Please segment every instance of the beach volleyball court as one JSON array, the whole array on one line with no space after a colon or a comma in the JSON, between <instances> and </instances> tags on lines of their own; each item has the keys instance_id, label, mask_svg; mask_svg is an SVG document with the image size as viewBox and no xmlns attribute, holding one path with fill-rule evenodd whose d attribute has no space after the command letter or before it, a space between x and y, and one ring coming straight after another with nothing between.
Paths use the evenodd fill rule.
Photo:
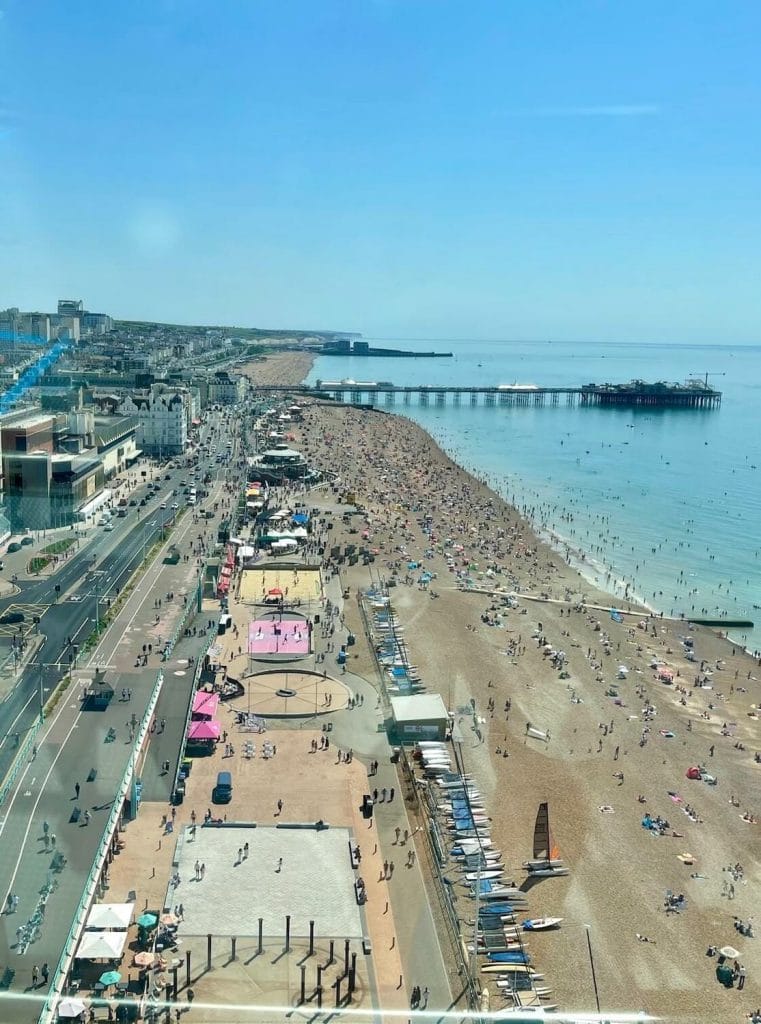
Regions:
<instances>
[{"instance_id":1,"label":"beach volleyball court","mask_svg":"<svg viewBox=\"0 0 761 1024\"><path fill-rule=\"evenodd\" d=\"M273 603L277 603L281 597L285 604L306 603L320 600L322 591L320 569L316 566L288 566L259 567L246 569L241 573L239 597L241 602L249 604L263 603L268 600Z\"/></svg>"}]
</instances>

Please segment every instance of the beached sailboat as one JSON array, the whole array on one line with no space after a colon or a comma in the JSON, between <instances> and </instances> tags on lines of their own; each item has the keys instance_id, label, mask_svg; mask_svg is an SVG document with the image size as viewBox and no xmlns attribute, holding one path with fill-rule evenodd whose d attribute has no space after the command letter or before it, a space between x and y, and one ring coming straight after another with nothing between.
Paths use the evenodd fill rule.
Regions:
<instances>
[{"instance_id":1,"label":"beached sailboat","mask_svg":"<svg viewBox=\"0 0 761 1024\"><path fill-rule=\"evenodd\" d=\"M519 951L511 951L507 952L493 952L488 954L488 961L492 963L509 964L530 964L531 958L528 953Z\"/></svg>"},{"instance_id":2,"label":"beached sailboat","mask_svg":"<svg viewBox=\"0 0 761 1024\"><path fill-rule=\"evenodd\" d=\"M552 838L549 821L548 803L544 801L539 806L534 830L533 847L533 858L523 864L531 877L549 877L557 875L568 875L568 868L562 867L563 863L559 856L559 850Z\"/></svg>"},{"instance_id":3,"label":"beached sailboat","mask_svg":"<svg viewBox=\"0 0 761 1024\"><path fill-rule=\"evenodd\" d=\"M558 917L544 917L540 918L528 919L522 922L522 928L526 931L538 931L558 928L563 919Z\"/></svg>"}]
</instances>

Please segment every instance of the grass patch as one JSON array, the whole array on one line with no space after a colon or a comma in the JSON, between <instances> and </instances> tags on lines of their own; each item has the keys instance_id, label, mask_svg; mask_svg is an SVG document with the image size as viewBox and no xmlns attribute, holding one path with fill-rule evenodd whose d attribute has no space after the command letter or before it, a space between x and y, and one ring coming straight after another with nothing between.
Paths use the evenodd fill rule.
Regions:
<instances>
[{"instance_id":1,"label":"grass patch","mask_svg":"<svg viewBox=\"0 0 761 1024\"><path fill-rule=\"evenodd\" d=\"M41 549L41 554L58 555L66 552L77 543L76 539L70 538L66 538L64 539L60 539Z\"/></svg>"},{"instance_id":2,"label":"grass patch","mask_svg":"<svg viewBox=\"0 0 761 1024\"><path fill-rule=\"evenodd\" d=\"M27 568L28 574L38 574L52 562L53 555L39 555L32 558L28 564Z\"/></svg>"}]
</instances>

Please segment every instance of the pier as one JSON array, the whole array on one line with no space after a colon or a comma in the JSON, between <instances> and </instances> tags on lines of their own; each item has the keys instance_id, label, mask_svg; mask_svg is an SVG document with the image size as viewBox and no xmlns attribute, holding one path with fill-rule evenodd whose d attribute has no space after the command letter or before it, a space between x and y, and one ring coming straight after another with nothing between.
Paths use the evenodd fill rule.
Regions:
<instances>
[{"instance_id":1,"label":"pier","mask_svg":"<svg viewBox=\"0 0 761 1024\"><path fill-rule=\"evenodd\" d=\"M339 381L318 381L313 385L276 385L256 387L260 393L284 393L325 398L353 405L394 406L399 400L403 406L415 403L421 406L469 405L474 406L575 406L594 408L624 407L633 408L666 408L700 410L716 409L721 403L722 393L700 380L691 380L683 384L659 382L651 384L636 380L625 384L588 384L576 387L541 387L533 385L461 386L420 385L414 386L398 386L385 382L343 380Z\"/></svg>"}]
</instances>

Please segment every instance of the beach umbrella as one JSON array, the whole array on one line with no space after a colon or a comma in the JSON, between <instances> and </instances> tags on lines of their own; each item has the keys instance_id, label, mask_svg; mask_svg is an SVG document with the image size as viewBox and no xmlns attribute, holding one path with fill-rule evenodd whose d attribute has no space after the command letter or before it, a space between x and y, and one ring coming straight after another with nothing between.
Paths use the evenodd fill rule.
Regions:
<instances>
[{"instance_id":1,"label":"beach umbrella","mask_svg":"<svg viewBox=\"0 0 761 1024\"><path fill-rule=\"evenodd\" d=\"M736 959L740 956L740 952L730 945L727 945L718 950L719 955L723 956L729 959Z\"/></svg>"},{"instance_id":2,"label":"beach umbrella","mask_svg":"<svg viewBox=\"0 0 761 1024\"><path fill-rule=\"evenodd\" d=\"M57 1008L57 1016L65 1018L76 1018L86 1011L86 1005L83 1000L76 998L66 998L61 1000Z\"/></svg>"},{"instance_id":3,"label":"beach umbrella","mask_svg":"<svg viewBox=\"0 0 761 1024\"><path fill-rule=\"evenodd\" d=\"M171 913L166 913L161 916L160 921L161 925L173 926L178 924L179 920L175 914Z\"/></svg>"},{"instance_id":4,"label":"beach umbrella","mask_svg":"<svg viewBox=\"0 0 761 1024\"><path fill-rule=\"evenodd\" d=\"M154 914L145 911L137 920L137 925L142 928L150 928L155 927L158 922L158 917Z\"/></svg>"},{"instance_id":5,"label":"beach umbrella","mask_svg":"<svg viewBox=\"0 0 761 1024\"><path fill-rule=\"evenodd\" d=\"M106 987L114 985L121 981L121 974L117 971L111 970L103 973L99 978L99 982Z\"/></svg>"},{"instance_id":6,"label":"beach umbrella","mask_svg":"<svg viewBox=\"0 0 761 1024\"><path fill-rule=\"evenodd\" d=\"M151 966L154 963L155 957L153 953L146 951L136 953L134 957L134 962L136 966L147 967Z\"/></svg>"}]
</instances>

